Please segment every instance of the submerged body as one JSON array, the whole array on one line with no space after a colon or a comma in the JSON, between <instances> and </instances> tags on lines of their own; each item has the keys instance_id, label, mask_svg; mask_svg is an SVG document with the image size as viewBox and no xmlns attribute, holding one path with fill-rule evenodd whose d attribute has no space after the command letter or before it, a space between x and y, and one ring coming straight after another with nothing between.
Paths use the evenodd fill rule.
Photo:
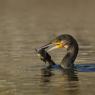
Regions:
<instances>
[{"instance_id":1,"label":"submerged body","mask_svg":"<svg viewBox=\"0 0 95 95\"><path fill-rule=\"evenodd\" d=\"M66 48L67 49L67 53L63 58L60 64L64 69L72 69L74 66L74 62L77 56L79 48L78 49L78 44L76 40L70 35L66 34L62 35L61 35L57 37L46 45L41 47L40 49L36 49L38 53L39 53L41 57L44 62L48 62L49 63L49 67L53 66L54 64L55 66L55 62L51 59L51 57L48 53L48 51L50 51L57 48ZM46 51L46 49L48 49L49 47L49 50Z\"/></svg>"}]
</instances>

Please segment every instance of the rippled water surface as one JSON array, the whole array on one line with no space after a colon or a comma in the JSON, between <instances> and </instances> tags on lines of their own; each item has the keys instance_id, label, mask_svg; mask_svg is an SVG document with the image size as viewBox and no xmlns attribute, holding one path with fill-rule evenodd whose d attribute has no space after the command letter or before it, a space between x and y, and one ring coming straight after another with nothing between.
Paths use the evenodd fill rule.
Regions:
<instances>
[{"instance_id":1,"label":"rippled water surface","mask_svg":"<svg viewBox=\"0 0 95 95\"><path fill-rule=\"evenodd\" d=\"M43 62L42 63L37 55L36 56L35 48L43 45L58 35L67 33L73 35L76 39L78 42L80 48L78 56L75 63L78 64L95 64L95 8L95 4L94 0L93 1L83 0L0 0L0 95L95 95L95 72L77 72L77 76L73 76L70 72L70 74L63 74L60 70L56 70L52 71L53 72L48 75L44 75L43 70L44 66L45 66ZM55 63L59 63L66 51L67 50L61 49L59 50L54 50L57 52L51 52L52 58L57 62Z\"/></svg>"}]
</instances>

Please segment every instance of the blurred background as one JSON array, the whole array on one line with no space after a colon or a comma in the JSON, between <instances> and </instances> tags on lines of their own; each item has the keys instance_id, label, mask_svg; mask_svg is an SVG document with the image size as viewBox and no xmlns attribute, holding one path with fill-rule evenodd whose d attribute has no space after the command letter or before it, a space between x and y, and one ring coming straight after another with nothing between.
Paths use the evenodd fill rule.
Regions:
<instances>
[{"instance_id":1,"label":"blurred background","mask_svg":"<svg viewBox=\"0 0 95 95\"><path fill-rule=\"evenodd\" d=\"M35 50L35 48L39 47L45 44L52 39L61 34L70 34L74 36L78 42L80 50L78 56L75 63L85 64L92 63L90 64L95 64L95 1L93 0L0 0L0 95L60 95L58 94L63 95L75 95L94 95L95 93L94 89L95 87L95 73L78 73L79 80L80 81L71 83L73 82L64 81L64 79L62 75L57 75L51 78L51 79L56 81L51 81L51 83L43 84L41 77L41 72L40 70L44 64L40 60L37 56ZM59 63L62 58L64 53L65 53L65 50L61 51L62 50L56 50L56 55L53 51L51 54L54 60L58 63Z\"/></svg>"}]
</instances>

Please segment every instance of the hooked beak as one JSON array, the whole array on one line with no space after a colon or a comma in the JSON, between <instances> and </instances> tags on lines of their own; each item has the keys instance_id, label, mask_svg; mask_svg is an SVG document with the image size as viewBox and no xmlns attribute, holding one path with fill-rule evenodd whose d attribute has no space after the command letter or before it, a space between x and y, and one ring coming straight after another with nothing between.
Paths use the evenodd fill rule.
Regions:
<instances>
[{"instance_id":1,"label":"hooked beak","mask_svg":"<svg viewBox=\"0 0 95 95\"><path fill-rule=\"evenodd\" d=\"M54 50L54 49L63 48L64 46L64 45L63 41L58 41L60 42L52 42L43 46L37 50L39 51L43 49L47 49L48 52Z\"/></svg>"}]
</instances>

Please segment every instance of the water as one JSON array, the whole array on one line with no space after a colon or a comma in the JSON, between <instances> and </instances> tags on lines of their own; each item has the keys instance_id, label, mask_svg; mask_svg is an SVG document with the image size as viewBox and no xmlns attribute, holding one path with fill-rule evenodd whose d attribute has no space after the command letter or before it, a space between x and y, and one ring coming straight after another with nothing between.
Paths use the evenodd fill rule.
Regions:
<instances>
[{"instance_id":1,"label":"water","mask_svg":"<svg viewBox=\"0 0 95 95\"><path fill-rule=\"evenodd\" d=\"M41 0L0 0L0 95L94 95L95 93L95 72L76 72L76 77L72 75L67 74L63 74L60 70L56 70L52 71L53 72L46 76L43 74L41 69L45 66L43 62L42 63L36 54L36 53L34 49L43 45L47 42L49 41L59 34L68 33L74 36L78 42L80 47L80 50L77 59L75 63L78 64L95 64L95 14L94 7L95 3L94 1L80 0L57 0L47 0L49 1ZM57 62L55 63L60 63L60 61L65 53L65 49L55 50L55 52L51 52L52 58Z\"/></svg>"}]
</instances>

